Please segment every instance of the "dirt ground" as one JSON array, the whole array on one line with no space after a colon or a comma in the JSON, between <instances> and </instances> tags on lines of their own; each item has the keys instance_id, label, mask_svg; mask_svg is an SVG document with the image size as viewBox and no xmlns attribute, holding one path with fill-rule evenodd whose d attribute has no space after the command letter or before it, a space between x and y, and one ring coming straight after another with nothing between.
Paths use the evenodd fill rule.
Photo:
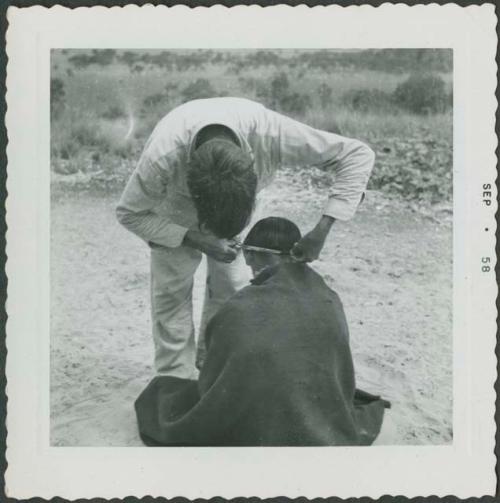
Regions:
<instances>
[{"instance_id":1,"label":"dirt ground","mask_svg":"<svg viewBox=\"0 0 500 503\"><path fill-rule=\"evenodd\" d=\"M392 402L390 444L444 444L452 440L452 234L451 217L448 210L425 216L377 192L370 192L352 222L336 222L321 258L313 265L340 295L348 318L358 387L383 396ZM54 186L51 223L51 444L57 446L140 446L133 406L134 400L152 376L152 338L150 332L148 247L116 223L114 211L119 193L99 194ZM282 177L265 195L265 214L282 215L296 221L304 232L319 218L324 197L312 189L304 191ZM203 297L203 264L197 274L194 293L197 321Z\"/></svg>"}]
</instances>

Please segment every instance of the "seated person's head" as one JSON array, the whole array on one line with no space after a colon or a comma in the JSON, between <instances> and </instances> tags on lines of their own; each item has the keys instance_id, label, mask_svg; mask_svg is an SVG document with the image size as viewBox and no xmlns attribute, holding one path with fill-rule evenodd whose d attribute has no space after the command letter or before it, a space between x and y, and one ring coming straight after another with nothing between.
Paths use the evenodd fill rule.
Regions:
<instances>
[{"instance_id":1,"label":"seated person's head","mask_svg":"<svg viewBox=\"0 0 500 503\"><path fill-rule=\"evenodd\" d=\"M257 222L252 228L244 240L244 245L251 246L281 251L281 255L257 251L244 250L244 254L246 263L252 270L254 276L264 269L271 266L277 265L283 262L291 261L290 252L296 242L301 239L301 235L300 231L296 225L288 219L277 217L268 217Z\"/></svg>"}]
</instances>

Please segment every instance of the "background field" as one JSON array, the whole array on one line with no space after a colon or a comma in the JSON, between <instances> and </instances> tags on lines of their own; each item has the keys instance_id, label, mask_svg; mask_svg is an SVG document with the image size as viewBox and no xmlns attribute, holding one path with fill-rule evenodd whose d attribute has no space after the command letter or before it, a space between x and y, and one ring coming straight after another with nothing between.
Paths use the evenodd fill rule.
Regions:
<instances>
[{"instance_id":1,"label":"background field","mask_svg":"<svg viewBox=\"0 0 500 503\"><path fill-rule=\"evenodd\" d=\"M351 340L359 385L392 401L393 443L446 443L452 439L451 318L452 77L452 53L446 50L394 50L360 51L174 51L54 50L52 56L51 103L52 204L51 295L52 308L51 377L52 444L59 445L138 445L132 403L151 375L152 344L149 323L147 247L115 223L114 206L152 128L163 115L180 103L195 98L225 95L252 98L313 126L362 139L375 149L377 159L366 199L353 222L337 223L320 260L313 265L341 295L351 327ZM282 171L266 195L266 212L291 217L306 231L318 219L328 183L323 173L298 167ZM203 295L202 269L195 284L195 303L198 307Z\"/></svg>"}]
</instances>

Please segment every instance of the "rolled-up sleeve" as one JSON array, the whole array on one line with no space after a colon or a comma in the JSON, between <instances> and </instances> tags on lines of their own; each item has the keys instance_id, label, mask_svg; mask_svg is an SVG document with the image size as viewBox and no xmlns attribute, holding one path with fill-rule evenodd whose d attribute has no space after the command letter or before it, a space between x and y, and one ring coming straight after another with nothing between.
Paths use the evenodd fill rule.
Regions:
<instances>
[{"instance_id":1,"label":"rolled-up sleeve","mask_svg":"<svg viewBox=\"0 0 500 503\"><path fill-rule=\"evenodd\" d=\"M151 162L147 157L143 156L128 182L116 209L117 219L123 226L147 242L151 242L166 247L179 247L182 243L188 229L172 222L162 216L157 215L153 210L166 196L166 187L167 181L164 167L160 166L158 162Z\"/></svg>"},{"instance_id":2,"label":"rolled-up sleeve","mask_svg":"<svg viewBox=\"0 0 500 503\"><path fill-rule=\"evenodd\" d=\"M353 217L365 191L374 164L375 156L371 148L358 140L315 129L299 122L276 113L280 142L281 164L289 166L314 166L332 174L332 182L329 197L324 209L324 214L340 220L347 220Z\"/></svg>"}]
</instances>

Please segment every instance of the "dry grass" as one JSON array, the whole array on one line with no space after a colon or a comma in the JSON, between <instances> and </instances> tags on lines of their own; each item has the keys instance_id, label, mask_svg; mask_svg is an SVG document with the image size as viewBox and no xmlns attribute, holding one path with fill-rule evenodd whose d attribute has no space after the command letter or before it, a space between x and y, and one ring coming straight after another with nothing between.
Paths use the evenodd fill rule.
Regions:
<instances>
[{"instance_id":1,"label":"dry grass","mask_svg":"<svg viewBox=\"0 0 500 503\"><path fill-rule=\"evenodd\" d=\"M426 136L432 136L449 141L451 145L453 118L451 113L436 114L424 117L406 113L397 113L363 112L347 108L332 108L326 109L313 109L308 111L304 118L305 122L317 128L333 132L337 127L344 136L355 137L368 142L376 138L392 137L415 138Z\"/></svg>"},{"instance_id":2,"label":"dry grass","mask_svg":"<svg viewBox=\"0 0 500 503\"><path fill-rule=\"evenodd\" d=\"M232 64L230 59L218 64L211 63L181 71L144 64L140 72L118 61L106 66L91 65L77 70L68 60L72 52L53 51L52 78L60 79L63 84L62 111L52 119L52 154L54 169L62 173L101 171L129 170L157 121L170 110L186 100L186 87L201 78L206 79L216 95L238 96L265 102L271 99L269 94L272 80L282 71L288 80L288 92L305 96L308 105L284 112L316 128L333 131L377 145L380 140L395 138L407 139L432 138L452 144L452 110L438 114L416 115L403 110L388 102L381 103L377 96L388 96L408 77L407 73L391 73L366 69L310 68L306 65L243 67ZM348 94L356 90L367 91L368 104L357 110L347 99ZM449 73L442 75L449 93L453 82ZM328 99L321 98L320 86L330 90ZM149 104L144 101L152 97Z\"/></svg>"}]
</instances>

